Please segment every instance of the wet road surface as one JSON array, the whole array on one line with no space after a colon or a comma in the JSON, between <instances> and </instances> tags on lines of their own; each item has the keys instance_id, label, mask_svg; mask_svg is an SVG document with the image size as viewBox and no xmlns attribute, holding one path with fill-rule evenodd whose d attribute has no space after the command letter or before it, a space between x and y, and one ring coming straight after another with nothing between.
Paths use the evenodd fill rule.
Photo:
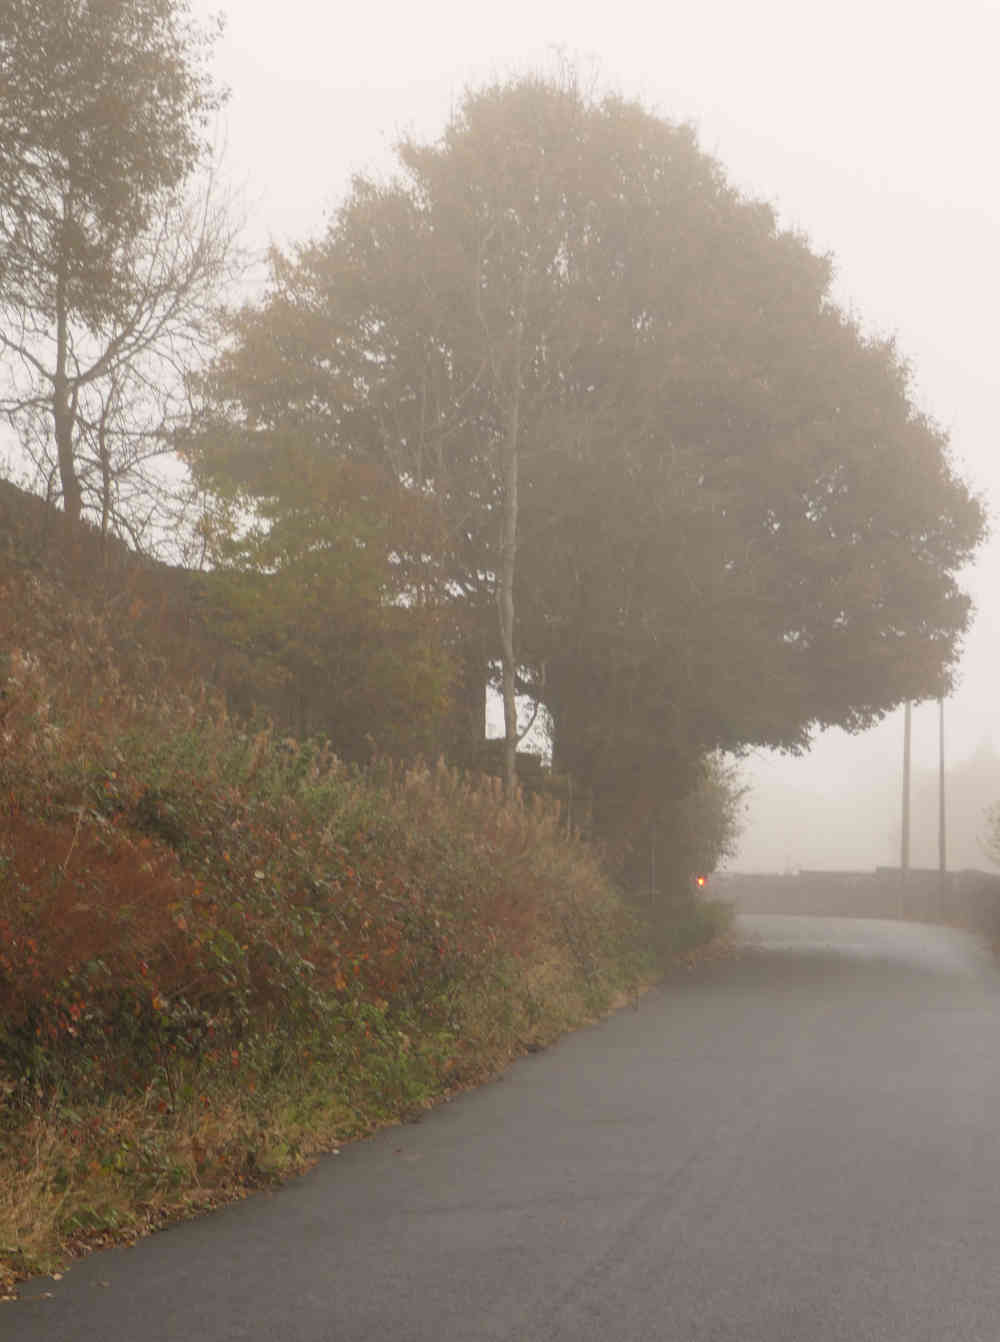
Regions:
<instances>
[{"instance_id":1,"label":"wet road surface","mask_svg":"<svg viewBox=\"0 0 1000 1342\"><path fill-rule=\"evenodd\" d=\"M490 1342L656 1342L995 1342L1000 1335L1000 978L987 952L963 932L886 922L775 917L743 918L749 950L672 980L630 1009L514 1066L504 1079L327 1159L295 1184L71 1266L62 1280L29 1282L17 1303L0 1305L0 1338L28 1342Z\"/></svg>"}]
</instances>

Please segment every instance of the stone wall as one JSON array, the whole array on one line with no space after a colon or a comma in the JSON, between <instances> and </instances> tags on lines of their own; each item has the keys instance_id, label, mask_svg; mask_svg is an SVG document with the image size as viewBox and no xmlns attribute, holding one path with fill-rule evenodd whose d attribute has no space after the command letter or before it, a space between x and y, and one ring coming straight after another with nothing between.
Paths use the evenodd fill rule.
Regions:
<instances>
[{"instance_id":1,"label":"stone wall","mask_svg":"<svg viewBox=\"0 0 1000 1342\"><path fill-rule=\"evenodd\" d=\"M873 871L801 871L785 875L768 874L718 873L711 880L711 894L734 903L738 912L891 918L941 923L990 931L1000 928L1000 875L971 870L947 873L943 880L937 870L910 870L903 881L898 868L878 868Z\"/></svg>"}]
</instances>

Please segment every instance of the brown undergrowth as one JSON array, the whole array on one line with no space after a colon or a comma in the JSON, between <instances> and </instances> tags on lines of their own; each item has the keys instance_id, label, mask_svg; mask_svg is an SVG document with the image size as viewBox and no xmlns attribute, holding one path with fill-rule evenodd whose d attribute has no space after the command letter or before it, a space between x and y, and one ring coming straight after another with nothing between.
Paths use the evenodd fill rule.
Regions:
<instances>
[{"instance_id":1,"label":"brown undergrowth","mask_svg":"<svg viewBox=\"0 0 1000 1342\"><path fill-rule=\"evenodd\" d=\"M347 767L322 743L276 738L268 725L233 722L221 701L139 647L130 648L125 608L72 601L51 574L0 568L0 1133L0 1287L48 1270L90 1247L124 1240L302 1169L315 1152L424 1109L449 1092L493 1076L518 1054L603 1011L657 974L630 914L590 847L565 831L556 805L504 798L495 782L436 765ZM714 929L700 924L678 925L681 946L705 940Z\"/></svg>"}]
</instances>

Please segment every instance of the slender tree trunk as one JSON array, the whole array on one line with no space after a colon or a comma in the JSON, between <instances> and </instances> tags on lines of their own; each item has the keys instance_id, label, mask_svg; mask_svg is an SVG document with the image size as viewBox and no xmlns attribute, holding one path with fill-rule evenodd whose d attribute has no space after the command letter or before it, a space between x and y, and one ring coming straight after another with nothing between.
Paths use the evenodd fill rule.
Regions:
<instances>
[{"instance_id":1,"label":"slender tree trunk","mask_svg":"<svg viewBox=\"0 0 1000 1342\"><path fill-rule=\"evenodd\" d=\"M497 591L502 661L502 691L505 729L504 748L504 783L506 795L513 796L517 786L516 756L518 741L518 725L515 684L516 666L514 643L515 606L514 593L517 547L519 440L522 328L520 320L515 335L514 362L507 428L503 449L502 476L503 491L501 521L500 571Z\"/></svg>"},{"instance_id":2,"label":"slender tree trunk","mask_svg":"<svg viewBox=\"0 0 1000 1342\"><path fill-rule=\"evenodd\" d=\"M73 440L74 414L67 373L69 342L68 330L67 261L67 247L65 237L61 242L61 253L56 288L56 363L53 380L53 409L54 432L65 514L73 522L79 521L82 510L82 494L74 460ZM64 203L63 228L65 235L70 223L68 204Z\"/></svg>"},{"instance_id":3,"label":"slender tree trunk","mask_svg":"<svg viewBox=\"0 0 1000 1342\"><path fill-rule=\"evenodd\" d=\"M107 430L109 414L109 405L107 401L103 405L101 418L98 429L98 451L101 473L101 538L102 558L106 567L108 563L108 540L110 528L112 503L112 475Z\"/></svg>"},{"instance_id":4,"label":"slender tree trunk","mask_svg":"<svg viewBox=\"0 0 1000 1342\"><path fill-rule=\"evenodd\" d=\"M75 467L73 448L73 417L70 407L65 375L57 375L54 381L53 410L55 439L65 515L73 521L79 521L82 511L82 494Z\"/></svg>"}]
</instances>

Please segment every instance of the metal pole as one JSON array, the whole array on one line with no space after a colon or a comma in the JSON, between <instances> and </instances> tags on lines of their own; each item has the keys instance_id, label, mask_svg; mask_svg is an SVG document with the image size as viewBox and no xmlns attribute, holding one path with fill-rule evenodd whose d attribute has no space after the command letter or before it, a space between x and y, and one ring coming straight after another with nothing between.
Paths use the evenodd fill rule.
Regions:
<instances>
[{"instance_id":1,"label":"metal pole","mask_svg":"<svg viewBox=\"0 0 1000 1342\"><path fill-rule=\"evenodd\" d=\"M904 712L903 776L902 789L902 830L900 863L901 887L905 885L910 864L910 786L911 764L911 728L912 722L911 701L906 701Z\"/></svg>"},{"instance_id":2,"label":"metal pole","mask_svg":"<svg viewBox=\"0 0 1000 1342\"><path fill-rule=\"evenodd\" d=\"M946 825L945 745L944 720L944 700L942 696L939 700L939 817L938 836L939 858L939 883L941 896L945 897L947 880Z\"/></svg>"}]
</instances>

